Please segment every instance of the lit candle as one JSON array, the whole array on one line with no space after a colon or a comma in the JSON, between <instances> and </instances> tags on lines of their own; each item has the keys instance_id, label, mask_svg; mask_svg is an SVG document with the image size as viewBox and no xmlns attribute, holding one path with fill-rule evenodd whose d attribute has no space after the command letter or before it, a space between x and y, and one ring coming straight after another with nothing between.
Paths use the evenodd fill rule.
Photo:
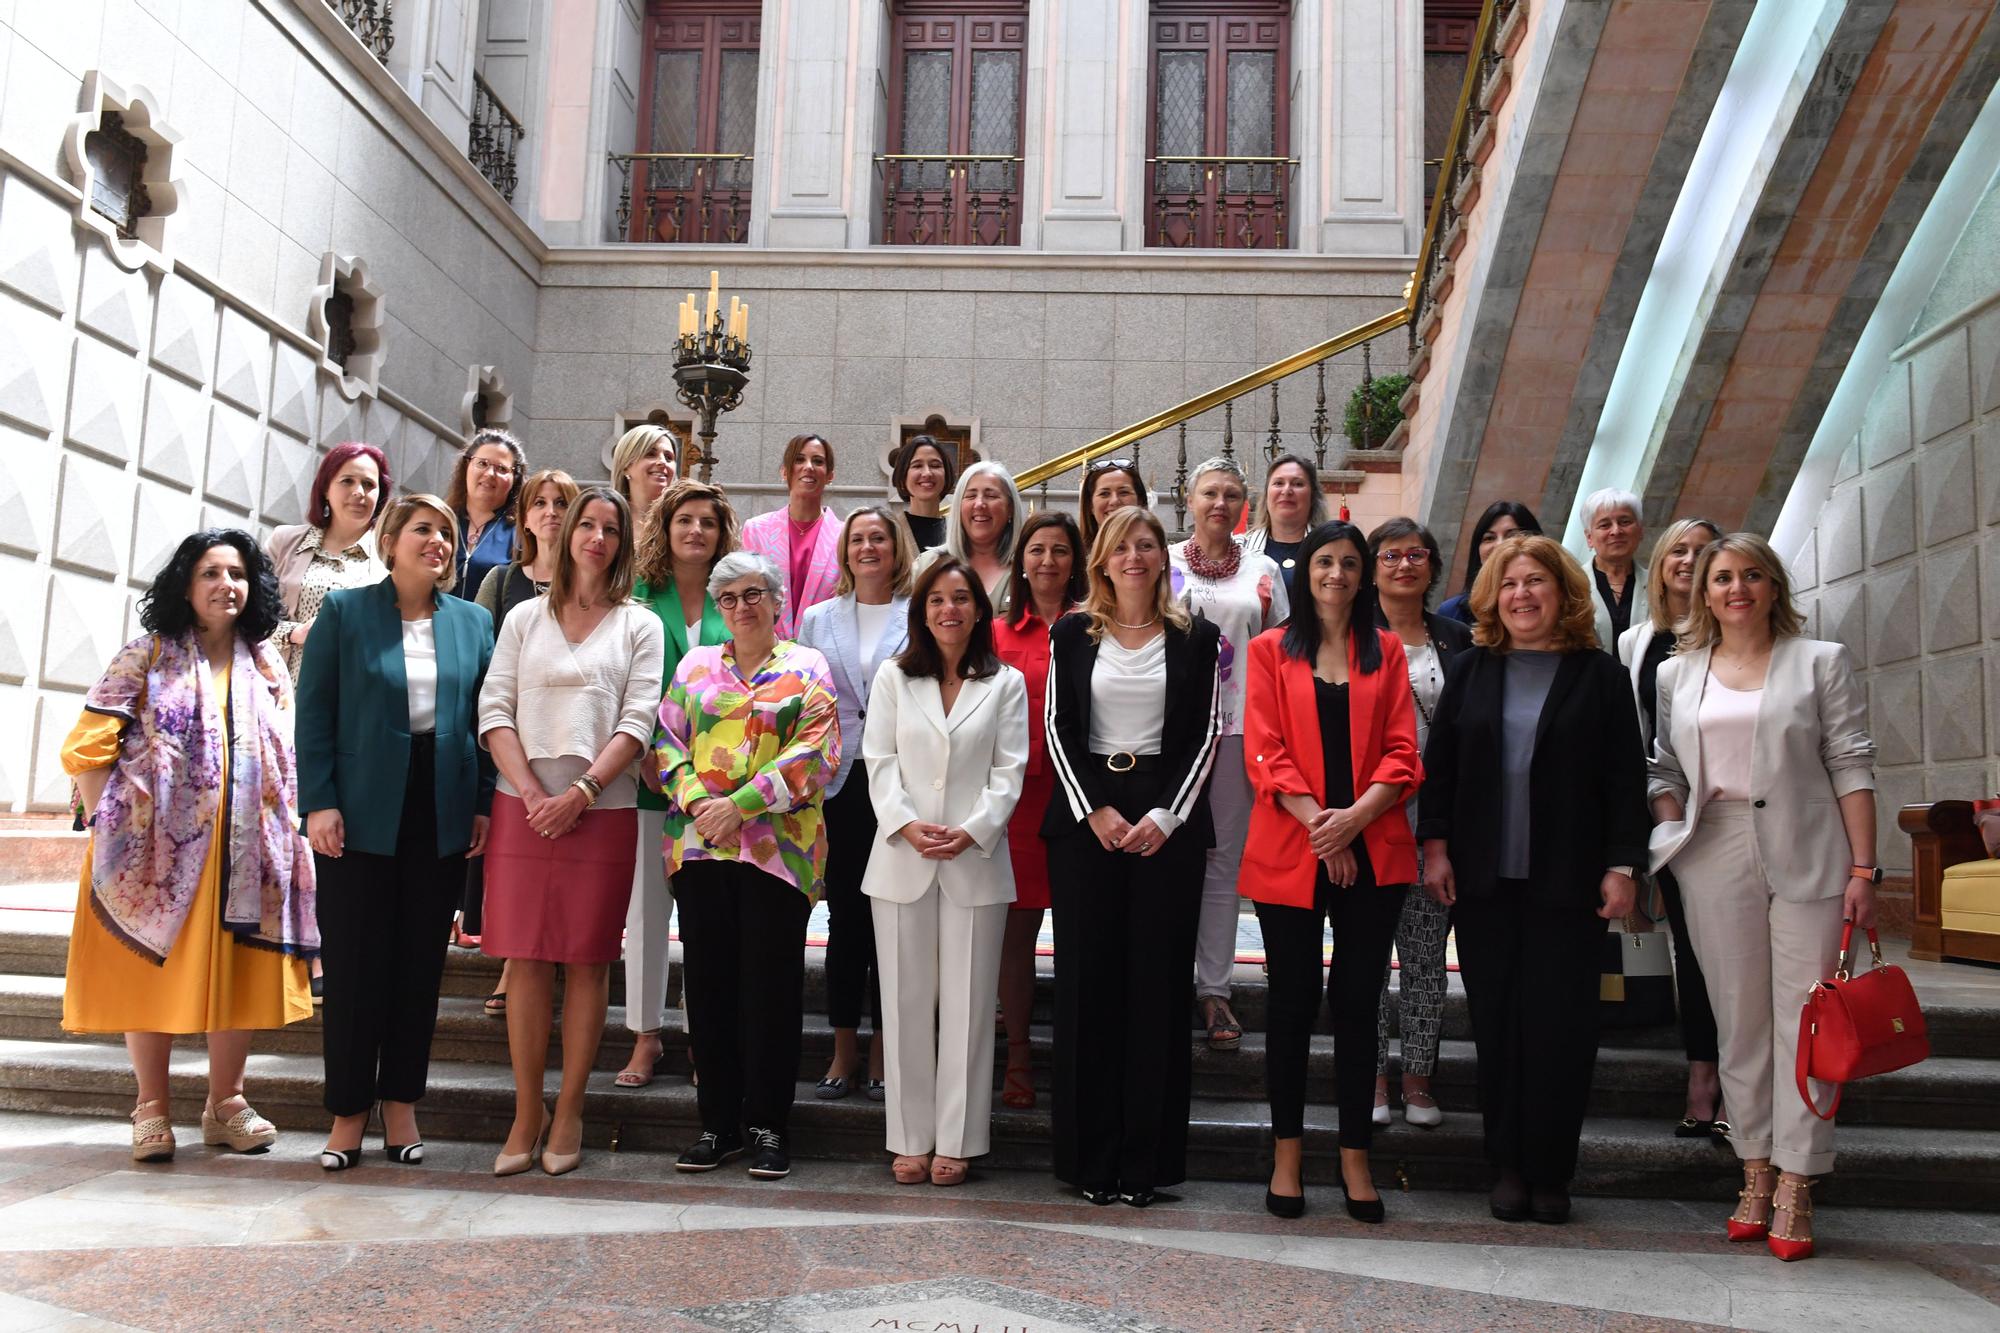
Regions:
<instances>
[{"instance_id":1,"label":"lit candle","mask_svg":"<svg viewBox=\"0 0 2000 1333\"><path fill-rule=\"evenodd\" d=\"M705 329L714 325L719 309L719 272L711 271L711 283L709 291Z\"/></svg>"},{"instance_id":2,"label":"lit candle","mask_svg":"<svg viewBox=\"0 0 2000 1333\"><path fill-rule=\"evenodd\" d=\"M689 310L685 301L677 305L678 327L678 336L685 337L689 332Z\"/></svg>"},{"instance_id":3,"label":"lit candle","mask_svg":"<svg viewBox=\"0 0 2000 1333\"><path fill-rule=\"evenodd\" d=\"M735 336L737 325L737 316L740 304L739 298L733 295L730 301L729 312L726 327L727 331L731 336Z\"/></svg>"},{"instance_id":4,"label":"lit candle","mask_svg":"<svg viewBox=\"0 0 2000 1333\"><path fill-rule=\"evenodd\" d=\"M748 305L746 301L739 309L739 320L738 337L739 341L747 345Z\"/></svg>"}]
</instances>

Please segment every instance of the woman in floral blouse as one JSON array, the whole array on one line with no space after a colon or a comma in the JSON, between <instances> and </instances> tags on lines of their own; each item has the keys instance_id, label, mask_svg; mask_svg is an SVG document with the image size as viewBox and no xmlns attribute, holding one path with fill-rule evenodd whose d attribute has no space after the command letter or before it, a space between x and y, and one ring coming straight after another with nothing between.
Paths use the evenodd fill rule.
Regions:
<instances>
[{"instance_id":1,"label":"woman in floral blouse","mask_svg":"<svg viewBox=\"0 0 2000 1333\"><path fill-rule=\"evenodd\" d=\"M386 456L376 445L347 441L331 448L316 471L307 506L307 522L275 528L264 548L278 581L282 615L272 635L295 685L301 669L305 642L325 594L336 589L374 585L386 574L378 556L373 527L392 490L392 478Z\"/></svg>"},{"instance_id":2,"label":"woman in floral blouse","mask_svg":"<svg viewBox=\"0 0 2000 1333\"><path fill-rule=\"evenodd\" d=\"M840 740L831 670L821 653L776 635L786 583L775 561L741 550L716 562L707 585L731 637L721 645L692 647L682 659L660 707L650 775L673 804L665 818L666 866L679 899L691 1046L701 1078L697 1089L703 1133L676 1164L683 1172L712 1170L751 1146L750 1176L774 1180L790 1172L785 1135L800 1056L805 928L823 879L827 848L822 812L822 789L838 769Z\"/></svg>"}]
</instances>

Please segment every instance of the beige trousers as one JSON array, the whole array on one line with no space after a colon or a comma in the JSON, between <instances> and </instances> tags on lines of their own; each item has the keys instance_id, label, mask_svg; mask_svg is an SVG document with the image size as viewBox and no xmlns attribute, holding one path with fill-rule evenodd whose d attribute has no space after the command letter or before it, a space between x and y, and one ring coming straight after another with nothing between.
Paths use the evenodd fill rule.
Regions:
<instances>
[{"instance_id":1,"label":"beige trousers","mask_svg":"<svg viewBox=\"0 0 2000 1333\"><path fill-rule=\"evenodd\" d=\"M1843 906L1841 895L1794 902L1777 896L1756 849L1747 802L1707 802L1698 829L1671 864L1682 888L1689 935L1702 967L1717 1022L1723 1104L1739 1159L1769 1159L1780 1169L1813 1177L1830 1171L1834 1160L1834 1125L1809 1111L1796 1088L1795 1066L1799 1017L1812 983L1831 975L1837 961ZM1832 1087L1815 1081L1810 1084L1822 1107L1831 1098Z\"/></svg>"}]
</instances>

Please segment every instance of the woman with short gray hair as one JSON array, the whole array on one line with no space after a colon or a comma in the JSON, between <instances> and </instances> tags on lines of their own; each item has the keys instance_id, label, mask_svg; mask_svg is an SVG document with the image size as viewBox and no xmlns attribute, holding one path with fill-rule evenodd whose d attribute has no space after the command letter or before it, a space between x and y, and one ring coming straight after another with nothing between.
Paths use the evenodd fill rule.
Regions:
<instances>
[{"instance_id":1,"label":"woman with short gray hair","mask_svg":"<svg viewBox=\"0 0 2000 1333\"><path fill-rule=\"evenodd\" d=\"M1634 624L1644 624L1650 615L1646 568L1637 558L1645 534L1641 499L1632 492L1617 488L1603 488L1591 494L1584 502L1585 539L1592 554L1591 570L1597 639L1604 652L1615 654L1617 641Z\"/></svg>"},{"instance_id":2,"label":"woman with short gray hair","mask_svg":"<svg viewBox=\"0 0 2000 1333\"><path fill-rule=\"evenodd\" d=\"M823 882L828 846L822 807L822 791L839 768L840 742L832 670L822 653L777 635L786 582L775 560L745 549L721 557L710 572L708 588L729 635L723 643L692 647L680 662L660 707L650 765L670 805L664 823L666 870L673 880L680 907L691 1048L701 1075L697 1093L703 1133L676 1163L680 1171L709 1171L745 1151L748 1130L752 1178L775 1179L790 1173L786 1134L800 1052L806 924Z\"/></svg>"},{"instance_id":3,"label":"woman with short gray hair","mask_svg":"<svg viewBox=\"0 0 2000 1333\"><path fill-rule=\"evenodd\" d=\"M1196 989L1211 1050L1238 1049L1244 1032L1230 1005L1240 903L1236 883L1254 797L1242 757L1247 645L1259 634L1284 623L1289 613L1288 587L1277 565L1266 556L1247 550L1235 533L1248 501L1243 470L1231 459L1213 456L1195 468L1187 485L1194 535L1170 550L1174 591L1185 599L1189 611L1214 623L1221 632L1217 692L1220 736L1208 793L1215 827L1214 845L1207 852L1196 954Z\"/></svg>"}]
</instances>

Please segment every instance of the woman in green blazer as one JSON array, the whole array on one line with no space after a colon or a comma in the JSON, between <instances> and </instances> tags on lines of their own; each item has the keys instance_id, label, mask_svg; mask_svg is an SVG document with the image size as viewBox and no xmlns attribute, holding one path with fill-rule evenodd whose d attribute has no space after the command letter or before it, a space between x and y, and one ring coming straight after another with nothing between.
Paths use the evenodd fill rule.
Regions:
<instances>
[{"instance_id":1,"label":"woman in green blazer","mask_svg":"<svg viewBox=\"0 0 2000 1333\"><path fill-rule=\"evenodd\" d=\"M658 613L665 629L664 690L690 647L723 643L729 636L713 598L707 594L708 575L717 561L736 548L737 518L721 488L688 479L670 487L640 520L635 597ZM638 791L639 843L625 937L626 1022L635 1037L631 1059L615 1080L618 1087L638 1089L650 1083L664 1050L660 1034L666 1003L668 928L674 902L663 859L664 819L669 802L650 788Z\"/></svg>"},{"instance_id":2,"label":"woman in green blazer","mask_svg":"<svg viewBox=\"0 0 2000 1333\"><path fill-rule=\"evenodd\" d=\"M391 576L374 585L330 593L320 608L321 632L308 639L299 686L296 732L300 797L320 888L318 916L327 966L323 1023L326 1109L336 1118L320 1163L329 1172L355 1165L373 1105L382 1101L386 1155L394 1162L422 1162L414 1105L424 1093L450 922L463 884L462 863L483 851L495 772L477 741L477 701L495 641L490 618L481 608L443 592L454 580L457 521L443 500L419 493L392 504L383 521L379 546Z\"/></svg>"}]
</instances>

